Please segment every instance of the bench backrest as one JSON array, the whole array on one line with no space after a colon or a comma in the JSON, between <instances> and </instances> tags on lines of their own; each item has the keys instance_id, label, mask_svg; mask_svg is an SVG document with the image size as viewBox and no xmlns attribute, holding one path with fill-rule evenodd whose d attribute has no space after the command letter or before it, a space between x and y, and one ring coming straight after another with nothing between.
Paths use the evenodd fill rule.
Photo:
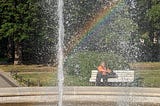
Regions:
<instances>
[{"instance_id":1,"label":"bench backrest","mask_svg":"<svg viewBox=\"0 0 160 106\"><path fill-rule=\"evenodd\" d=\"M113 70L113 72L114 72L119 76L116 78L108 78L108 82L133 82L134 80L134 70ZM96 78L98 71L99 70L93 70L92 69L91 74L90 82L96 82Z\"/></svg>"}]
</instances>

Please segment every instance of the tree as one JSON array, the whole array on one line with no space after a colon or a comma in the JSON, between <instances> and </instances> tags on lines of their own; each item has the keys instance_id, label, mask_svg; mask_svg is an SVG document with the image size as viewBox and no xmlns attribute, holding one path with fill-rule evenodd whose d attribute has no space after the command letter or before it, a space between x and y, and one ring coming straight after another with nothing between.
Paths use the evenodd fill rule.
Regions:
<instances>
[{"instance_id":1,"label":"tree","mask_svg":"<svg viewBox=\"0 0 160 106\"><path fill-rule=\"evenodd\" d=\"M8 45L12 45L14 52L14 64L21 64L22 62L22 45L23 41L27 39L31 36L36 36L38 35L41 28L42 28L41 23L42 21L40 17L41 17L39 13L40 9L39 5L38 5L36 0L6 0L0 0L0 13L1 19L0 34L0 38L9 38ZM9 43L12 42L14 43Z\"/></svg>"},{"instance_id":2,"label":"tree","mask_svg":"<svg viewBox=\"0 0 160 106\"><path fill-rule=\"evenodd\" d=\"M145 58L149 58L148 57L150 58L146 60L149 61L159 61L160 59L159 48L160 42L158 42L158 40L160 36L159 29L160 31L160 21L159 23L160 17L160 1L158 0L131 0L130 5L130 12L132 15L133 20L138 24L139 39L140 38L144 40L144 42L141 48L145 55ZM131 4L134 4L134 6L131 6ZM143 59L142 60L143 62Z\"/></svg>"},{"instance_id":3,"label":"tree","mask_svg":"<svg viewBox=\"0 0 160 106\"><path fill-rule=\"evenodd\" d=\"M154 3L156 4L152 4L154 5L151 7L152 8L148 10L147 16L146 16L151 26L155 31L158 30L156 31L160 30L160 20L159 22L160 18L160 3L158 4Z\"/></svg>"},{"instance_id":4,"label":"tree","mask_svg":"<svg viewBox=\"0 0 160 106\"><path fill-rule=\"evenodd\" d=\"M150 23L150 27L152 28L152 31L150 35L152 43L151 49L152 51L152 60L150 61L160 61L160 52L159 54L160 50L159 48L160 46L160 40L159 42L160 36L160 1L156 0L154 0L150 3L152 3L152 5L150 9L148 11L146 16L149 23Z\"/></svg>"}]
</instances>

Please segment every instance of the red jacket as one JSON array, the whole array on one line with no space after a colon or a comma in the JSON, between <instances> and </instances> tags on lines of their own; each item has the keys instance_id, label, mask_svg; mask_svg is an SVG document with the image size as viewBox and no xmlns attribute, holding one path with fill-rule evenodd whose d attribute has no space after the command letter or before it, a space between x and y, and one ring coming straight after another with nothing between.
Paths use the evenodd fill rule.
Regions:
<instances>
[{"instance_id":1,"label":"red jacket","mask_svg":"<svg viewBox=\"0 0 160 106\"><path fill-rule=\"evenodd\" d=\"M108 67L106 70L106 67L99 65L101 66L97 66L99 67L97 68L100 73L101 71L102 75L106 75L106 74L111 72L111 71Z\"/></svg>"}]
</instances>

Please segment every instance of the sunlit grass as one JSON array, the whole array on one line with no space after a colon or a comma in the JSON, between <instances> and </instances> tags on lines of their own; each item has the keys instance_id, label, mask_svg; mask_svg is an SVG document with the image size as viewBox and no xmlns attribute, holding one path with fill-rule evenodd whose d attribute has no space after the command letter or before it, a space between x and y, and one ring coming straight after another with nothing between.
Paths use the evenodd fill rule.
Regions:
<instances>
[{"instance_id":1,"label":"sunlit grass","mask_svg":"<svg viewBox=\"0 0 160 106\"><path fill-rule=\"evenodd\" d=\"M27 72L52 72L56 70L56 68L54 67L42 65L0 65L0 69L2 69L2 70L7 72L12 71Z\"/></svg>"},{"instance_id":2,"label":"sunlit grass","mask_svg":"<svg viewBox=\"0 0 160 106\"><path fill-rule=\"evenodd\" d=\"M142 70L155 70L160 69L160 62L138 62L134 63L131 63L130 65L131 69Z\"/></svg>"},{"instance_id":3,"label":"sunlit grass","mask_svg":"<svg viewBox=\"0 0 160 106\"><path fill-rule=\"evenodd\" d=\"M148 87L160 87L160 69L158 70L144 70L136 71L136 75L141 77L142 79L143 77L143 86Z\"/></svg>"},{"instance_id":4,"label":"sunlit grass","mask_svg":"<svg viewBox=\"0 0 160 106\"><path fill-rule=\"evenodd\" d=\"M29 80L32 83L28 86L38 86L39 81L40 82L40 86L55 86L59 85L56 83L58 83L57 76L57 72L52 73L49 72L45 73L20 73L18 74L18 78L19 78L22 77L24 81L22 81L22 82L18 79L19 82L23 87L24 85L27 86L27 82L24 82ZM85 86L89 85L89 83L86 79L85 81L84 79L77 76L71 76L65 75L64 84L66 86Z\"/></svg>"},{"instance_id":5,"label":"sunlit grass","mask_svg":"<svg viewBox=\"0 0 160 106\"><path fill-rule=\"evenodd\" d=\"M28 81L32 83L28 86L38 86L38 82L39 84L39 86L53 86L57 85L57 73L56 72L52 73L48 72L46 73L40 72L42 73L20 73L18 74L18 78L22 77L23 81L21 82L19 81L21 85L26 85L28 84L24 81Z\"/></svg>"}]
</instances>

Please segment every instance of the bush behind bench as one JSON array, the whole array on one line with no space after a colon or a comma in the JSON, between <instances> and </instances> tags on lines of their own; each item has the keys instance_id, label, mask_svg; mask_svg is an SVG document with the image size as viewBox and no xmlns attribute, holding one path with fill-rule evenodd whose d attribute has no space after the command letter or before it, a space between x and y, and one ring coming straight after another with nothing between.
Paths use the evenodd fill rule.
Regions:
<instances>
[{"instance_id":1,"label":"bush behind bench","mask_svg":"<svg viewBox=\"0 0 160 106\"><path fill-rule=\"evenodd\" d=\"M97 69L97 67L101 61L105 61L109 64L108 65L112 70L119 69L119 70L129 68L129 66L126 60L121 56L117 55L113 53L99 52L80 52L73 55L70 55L65 61L65 65L64 63L65 68L64 68L66 73L70 75L77 75L77 77L80 77L86 80L89 80L90 76L91 70L96 69Z\"/></svg>"}]
</instances>

